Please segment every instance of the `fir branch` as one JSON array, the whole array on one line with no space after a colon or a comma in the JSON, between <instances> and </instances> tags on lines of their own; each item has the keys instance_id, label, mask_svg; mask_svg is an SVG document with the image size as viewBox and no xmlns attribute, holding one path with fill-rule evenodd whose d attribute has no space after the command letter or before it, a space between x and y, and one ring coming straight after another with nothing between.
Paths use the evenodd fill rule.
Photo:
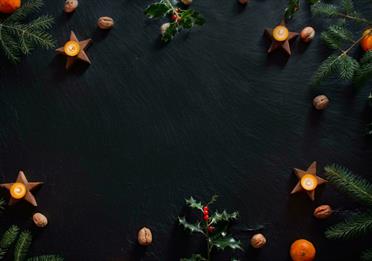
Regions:
<instances>
[{"instance_id":1,"label":"fir branch","mask_svg":"<svg viewBox=\"0 0 372 261\"><path fill-rule=\"evenodd\" d=\"M329 27L327 31L322 32L321 37L321 39L325 42L327 46L333 49L341 49L342 45L345 41L354 43L354 41L352 37L352 33L343 26L337 25L333 25Z\"/></svg>"},{"instance_id":2,"label":"fir branch","mask_svg":"<svg viewBox=\"0 0 372 261\"><path fill-rule=\"evenodd\" d=\"M19 236L19 237L15 246L14 255L14 261L21 261L25 260L26 257L30 246L32 241L32 236L30 232L28 231L23 231Z\"/></svg>"},{"instance_id":3,"label":"fir branch","mask_svg":"<svg viewBox=\"0 0 372 261\"><path fill-rule=\"evenodd\" d=\"M44 4L42 0L30 0L27 2L23 3L19 9L14 12L14 13L4 20L4 24L11 24L15 22L19 22L23 20L29 15L33 13L38 12Z\"/></svg>"},{"instance_id":4,"label":"fir branch","mask_svg":"<svg viewBox=\"0 0 372 261\"><path fill-rule=\"evenodd\" d=\"M370 249L369 249L363 252L361 258L362 261L372 261L372 248Z\"/></svg>"},{"instance_id":5,"label":"fir branch","mask_svg":"<svg viewBox=\"0 0 372 261\"><path fill-rule=\"evenodd\" d=\"M326 60L322 62L318 69L315 73L312 80L312 84L315 85L319 84L322 81L330 76L336 72L338 66L338 62L339 56L334 55L330 55Z\"/></svg>"},{"instance_id":6,"label":"fir branch","mask_svg":"<svg viewBox=\"0 0 372 261\"><path fill-rule=\"evenodd\" d=\"M61 261L65 260L61 257L57 255L41 255L43 256L32 257L27 259L27 261Z\"/></svg>"},{"instance_id":7,"label":"fir branch","mask_svg":"<svg viewBox=\"0 0 372 261\"><path fill-rule=\"evenodd\" d=\"M352 174L349 170L345 168L335 164L331 165L325 166L325 172L326 176L330 182L334 184L341 190L345 192L357 200L363 203L368 205L372 205L372 185L365 180Z\"/></svg>"},{"instance_id":8,"label":"fir branch","mask_svg":"<svg viewBox=\"0 0 372 261\"><path fill-rule=\"evenodd\" d=\"M181 258L180 261L207 261L207 259L206 259L202 256L199 254L195 254L193 255L189 258Z\"/></svg>"},{"instance_id":9,"label":"fir branch","mask_svg":"<svg viewBox=\"0 0 372 261\"><path fill-rule=\"evenodd\" d=\"M0 214L5 208L6 203L5 199L1 198L0 199Z\"/></svg>"},{"instance_id":10,"label":"fir branch","mask_svg":"<svg viewBox=\"0 0 372 261\"><path fill-rule=\"evenodd\" d=\"M366 214L360 214L348 219L343 222L331 227L327 230L325 234L327 238L332 239L347 239L354 238L358 236L362 235L372 230L372 213L368 213Z\"/></svg>"},{"instance_id":11,"label":"fir branch","mask_svg":"<svg viewBox=\"0 0 372 261\"><path fill-rule=\"evenodd\" d=\"M12 244L14 243L19 233L19 229L17 226L13 225L4 233L0 241L0 259L3 259L7 253Z\"/></svg>"}]
</instances>

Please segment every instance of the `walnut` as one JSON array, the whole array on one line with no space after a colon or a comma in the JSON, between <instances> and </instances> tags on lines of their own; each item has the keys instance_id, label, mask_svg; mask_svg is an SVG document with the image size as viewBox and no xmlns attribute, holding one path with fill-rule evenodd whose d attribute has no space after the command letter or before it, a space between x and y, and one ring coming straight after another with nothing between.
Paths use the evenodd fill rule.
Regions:
<instances>
[{"instance_id":1,"label":"walnut","mask_svg":"<svg viewBox=\"0 0 372 261\"><path fill-rule=\"evenodd\" d=\"M143 227L143 228L139 230L138 235L138 243L143 246L147 246L151 244L152 242L152 234L150 229L145 227Z\"/></svg>"},{"instance_id":2,"label":"walnut","mask_svg":"<svg viewBox=\"0 0 372 261\"><path fill-rule=\"evenodd\" d=\"M39 213L35 213L33 216L33 221L37 227L41 227L42 228L44 227L48 224L48 220L47 219L43 214Z\"/></svg>"},{"instance_id":3,"label":"walnut","mask_svg":"<svg viewBox=\"0 0 372 261\"><path fill-rule=\"evenodd\" d=\"M320 96L316 96L313 101L313 106L318 110L323 110L327 108L329 104L329 100L327 96L323 95L318 95Z\"/></svg>"},{"instance_id":4,"label":"walnut","mask_svg":"<svg viewBox=\"0 0 372 261\"><path fill-rule=\"evenodd\" d=\"M65 1L64 10L67 14L68 13L74 12L75 10L78 6L78 0L67 0Z\"/></svg>"},{"instance_id":5,"label":"walnut","mask_svg":"<svg viewBox=\"0 0 372 261\"><path fill-rule=\"evenodd\" d=\"M187 6L190 5L191 5L192 1L193 0L181 0L182 3Z\"/></svg>"},{"instance_id":6,"label":"walnut","mask_svg":"<svg viewBox=\"0 0 372 261\"><path fill-rule=\"evenodd\" d=\"M310 42L315 36L315 31L313 27L306 27L301 31L300 36L302 41L306 43Z\"/></svg>"},{"instance_id":7,"label":"walnut","mask_svg":"<svg viewBox=\"0 0 372 261\"><path fill-rule=\"evenodd\" d=\"M248 0L238 0L239 3L243 5L245 5L250 1Z\"/></svg>"},{"instance_id":8,"label":"walnut","mask_svg":"<svg viewBox=\"0 0 372 261\"><path fill-rule=\"evenodd\" d=\"M318 219L325 219L331 216L332 212L333 212L332 208L328 205L322 205L318 207L317 207L314 211L313 215Z\"/></svg>"},{"instance_id":9,"label":"walnut","mask_svg":"<svg viewBox=\"0 0 372 261\"><path fill-rule=\"evenodd\" d=\"M263 236L265 235L260 234L256 234L251 238L250 243L253 248L261 248L265 246L266 242L267 242L265 237Z\"/></svg>"},{"instance_id":10,"label":"walnut","mask_svg":"<svg viewBox=\"0 0 372 261\"><path fill-rule=\"evenodd\" d=\"M106 30L111 29L114 25L114 20L110 17L100 17L97 22L97 26L101 29Z\"/></svg>"},{"instance_id":11,"label":"walnut","mask_svg":"<svg viewBox=\"0 0 372 261\"><path fill-rule=\"evenodd\" d=\"M170 24L171 23L165 23L161 25L160 29L161 35L164 35L167 29L169 28Z\"/></svg>"}]
</instances>

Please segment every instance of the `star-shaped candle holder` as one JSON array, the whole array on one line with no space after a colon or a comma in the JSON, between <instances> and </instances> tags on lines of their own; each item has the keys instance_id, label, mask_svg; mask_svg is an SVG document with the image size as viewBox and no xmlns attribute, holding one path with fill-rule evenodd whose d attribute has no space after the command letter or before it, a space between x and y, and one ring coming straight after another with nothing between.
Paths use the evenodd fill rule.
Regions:
<instances>
[{"instance_id":1,"label":"star-shaped candle holder","mask_svg":"<svg viewBox=\"0 0 372 261\"><path fill-rule=\"evenodd\" d=\"M281 23L274 28L269 28L265 29L265 32L272 42L270 48L268 49L268 53L270 53L275 50L279 48L283 49L288 55L291 55L290 41L294 39L294 38L298 36L298 33L289 31L284 22Z\"/></svg>"},{"instance_id":2,"label":"star-shaped candle holder","mask_svg":"<svg viewBox=\"0 0 372 261\"><path fill-rule=\"evenodd\" d=\"M57 49L56 50L57 53L67 56L66 69L68 69L78 60L84 61L85 62L91 64L91 62L85 51L89 45L92 41L91 39L87 39L80 42L73 31L71 31L69 42L68 40L65 44L65 45Z\"/></svg>"},{"instance_id":3,"label":"star-shaped candle holder","mask_svg":"<svg viewBox=\"0 0 372 261\"><path fill-rule=\"evenodd\" d=\"M315 191L318 186L327 182L328 181L324 179L317 176L317 164L315 160L308 168L306 171L294 168L294 172L295 174L299 180L295 187L294 188L291 193L292 194L299 192L306 192L307 194L311 199L311 200L315 200Z\"/></svg>"},{"instance_id":4,"label":"star-shaped candle holder","mask_svg":"<svg viewBox=\"0 0 372 261\"><path fill-rule=\"evenodd\" d=\"M37 202L34 196L30 191L34 189L44 183L40 182L28 182L28 181L23 171L19 171L18 178L17 176L16 182L12 183L10 183L0 184L0 187L6 188L10 192L10 196L9 205L13 205L18 202L22 200L24 200L28 202L33 206L37 206Z\"/></svg>"}]
</instances>

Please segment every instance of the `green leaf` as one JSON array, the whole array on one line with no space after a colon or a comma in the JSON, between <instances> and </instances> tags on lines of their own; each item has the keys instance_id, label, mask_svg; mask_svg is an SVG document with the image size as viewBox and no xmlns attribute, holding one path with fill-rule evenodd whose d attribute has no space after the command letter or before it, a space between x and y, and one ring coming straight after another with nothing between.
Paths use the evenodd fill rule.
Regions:
<instances>
[{"instance_id":1,"label":"green leaf","mask_svg":"<svg viewBox=\"0 0 372 261\"><path fill-rule=\"evenodd\" d=\"M299 10L300 6L300 1L298 0L289 0L287 8L285 10L285 18L287 19L291 19L295 13Z\"/></svg>"},{"instance_id":2,"label":"green leaf","mask_svg":"<svg viewBox=\"0 0 372 261\"><path fill-rule=\"evenodd\" d=\"M192 233L194 232L198 232L204 234L204 232L201 227L200 223L192 224L187 222L185 218L183 217L178 217L178 220L179 222L184 228Z\"/></svg>"},{"instance_id":3,"label":"green leaf","mask_svg":"<svg viewBox=\"0 0 372 261\"><path fill-rule=\"evenodd\" d=\"M186 199L186 203L189 207L194 209L198 209L202 211L203 211L203 204L201 202L197 201L192 197L188 198L190 199Z\"/></svg>"},{"instance_id":4,"label":"green leaf","mask_svg":"<svg viewBox=\"0 0 372 261\"><path fill-rule=\"evenodd\" d=\"M235 220L239 217L239 213L238 212L228 213L225 210L221 213L220 213L217 211L214 212L210 217L210 224L216 224L220 222L229 222Z\"/></svg>"},{"instance_id":5,"label":"green leaf","mask_svg":"<svg viewBox=\"0 0 372 261\"><path fill-rule=\"evenodd\" d=\"M19 233L19 229L17 226L13 225L4 233L0 241L0 259L3 259L7 253L9 249L13 244L17 238L17 237Z\"/></svg>"},{"instance_id":6,"label":"green leaf","mask_svg":"<svg viewBox=\"0 0 372 261\"><path fill-rule=\"evenodd\" d=\"M333 165L329 165L325 167L325 172L326 176L330 183L334 184L341 190L360 202L368 205L372 205L372 185L366 180L361 178L354 175L347 169L338 165L334 164Z\"/></svg>"},{"instance_id":7,"label":"green leaf","mask_svg":"<svg viewBox=\"0 0 372 261\"><path fill-rule=\"evenodd\" d=\"M61 261L65 260L61 257L57 255L41 255L43 256L39 256L28 258L27 261Z\"/></svg>"},{"instance_id":8,"label":"green leaf","mask_svg":"<svg viewBox=\"0 0 372 261\"><path fill-rule=\"evenodd\" d=\"M23 231L19 236L19 237L15 246L14 255L14 261L21 261L25 260L26 257L30 246L32 241L32 236L30 232L28 231Z\"/></svg>"},{"instance_id":9,"label":"green leaf","mask_svg":"<svg viewBox=\"0 0 372 261\"><path fill-rule=\"evenodd\" d=\"M228 248L235 250L238 249L243 250L241 244L241 242L237 240L230 236L225 235L224 231L222 234L221 232L221 236L214 238L210 238L210 244L215 247L221 250L225 250L223 249Z\"/></svg>"},{"instance_id":10,"label":"green leaf","mask_svg":"<svg viewBox=\"0 0 372 261\"><path fill-rule=\"evenodd\" d=\"M354 10L355 11L353 2L350 0L343 0L341 1L341 5L342 7L344 12L348 15L353 14Z\"/></svg>"},{"instance_id":11,"label":"green leaf","mask_svg":"<svg viewBox=\"0 0 372 261\"><path fill-rule=\"evenodd\" d=\"M363 252L361 258L362 261L372 261L372 248L370 249L369 249Z\"/></svg>"},{"instance_id":12,"label":"green leaf","mask_svg":"<svg viewBox=\"0 0 372 261\"><path fill-rule=\"evenodd\" d=\"M208 260L199 254L195 254L193 255L189 258L181 258L180 261L206 261Z\"/></svg>"},{"instance_id":13,"label":"green leaf","mask_svg":"<svg viewBox=\"0 0 372 261\"><path fill-rule=\"evenodd\" d=\"M359 214L353 217L347 219L343 222L333 226L328 229L325 234L327 238L332 239L341 239L339 238L346 239L354 238L356 237L367 233L368 232L372 231L372 213L368 213L366 214Z\"/></svg>"},{"instance_id":14,"label":"green leaf","mask_svg":"<svg viewBox=\"0 0 372 261\"><path fill-rule=\"evenodd\" d=\"M162 36L161 40L164 42L167 42L173 39L173 38L177 33L179 31L179 27L177 23L176 22L172 22L165 32Z\"/></svg>"},{"instance_id":15,"label":"green leaf","mask_svg":"<svg viewBox=\"0 0 372 261\"><path fill-rule=\"evenodd\" d=\"M155 3L148 6L145 10L145 15L146 15L150 18L160 18L166 16L169 12L173 11L172 10L169 6L162 2L158 3Z\"/></svg>"}]
</instances>

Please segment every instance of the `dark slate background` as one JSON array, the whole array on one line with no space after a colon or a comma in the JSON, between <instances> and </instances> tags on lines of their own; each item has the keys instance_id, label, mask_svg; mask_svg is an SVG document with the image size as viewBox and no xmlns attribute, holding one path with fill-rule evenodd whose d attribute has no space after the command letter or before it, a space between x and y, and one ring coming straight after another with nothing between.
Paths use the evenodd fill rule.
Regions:
<instances>
[{"instance_id":1,"label":"dark slate background","mask_svg":"<svg viewBox=\"0 0 372 261\"><path fill-rule=\"evenodd\" d=\"M308 82L316 68L328 53L317 38L308 46L295 41L292 56L288 61L280 52L267 57L266 50L269 43L262 37L264 28L277 24L287 1L254 0L244 9L233 0L195 0L192 6L206 17L207 22L205 26L180 35L168 45L159 44L159 21L148 21L142 11L152 1L118 0L109 1L97 0L81 1L78 10L71 16L62 13L64 1L48 1L43 11L57 17L53 32L59 45L63 45L72 29L81 40L92 36L94 43L88 51L93 64L88 67L81 64L69 73L64 70L65 57L57 57L53 51L37 50L16 67L0 59L0 177L2 182L13 181L21 168L31 180L40 180L46 183L37 194L39 205L36 210L48 215L50 225L40 232L32 226L31 216L35 209L24 204L7 209L2 218L1 232L13 223L32 230L36 238L31 248L31 254L60 253L68 260L177 260L204 249L198 238L183 232L176 223L176 217L184 212L184 198L191 196L207 201L212 194L220 195L216 208L240 211L240 221L234 228L234 234L241 239L246 250L232 255L242 260L289 261L288 251L291 242L299 238L309 239L317 246L319 260L356 260L368 240L330 241L324 238L324 229L346 216L348 211L321 223L311 216L316 205L327 203L342 211L359 207L328 184L318 191L316 201L312 202L304 195L289 196L289 192L296 182L292 167L305 168L314 160L319 161L320 171L328 163L339 163L370 179L372 144L364 135L365 127L372 117L367 106L367 98L371 84L359 90L337 82L331 82L317 89L309 88ZM255 251L249 247L250 232L245 229L262 224L269 243L263 250ZM305 4L289 27L297 31L308 24L320 30L321 21L312 21ZM136 245L137 230L145 225L153 230L154 244L145 250ZM316 112L311 105L312 97L322 93L328 95L333 103L324 113ZM112 16L116 22L115 29L106 33L96 29L96 21L99 16ZM227 260L231 253L215 255L215 260ZM366 9L362 1L358 3L366 15L371 14L371 5Z\"/></svg>"}]
</instances>

